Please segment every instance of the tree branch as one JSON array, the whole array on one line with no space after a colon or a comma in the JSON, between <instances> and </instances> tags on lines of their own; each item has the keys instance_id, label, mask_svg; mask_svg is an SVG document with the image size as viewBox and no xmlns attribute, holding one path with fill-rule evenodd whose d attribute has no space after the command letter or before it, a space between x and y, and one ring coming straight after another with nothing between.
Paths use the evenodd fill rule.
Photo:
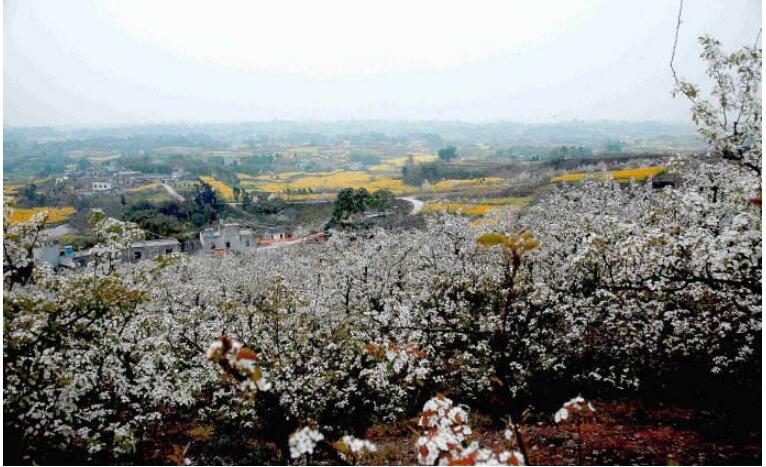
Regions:
<instances>
[{"instance_id":1,"label":"tree branch","mask_svg":"<svg viewBox=\"0 0 766 467\"><path fill-rule=\"evenodd\" d=\"M683 7L683 0L680 0L678 13L677 18L677 22L675 31L675 35L670 62L670 67L675 81L677 85L680 84L680 80L678 79L676 70L674 66L674 62L677 46L681 22Z\"/></svg>"}]
</instances>

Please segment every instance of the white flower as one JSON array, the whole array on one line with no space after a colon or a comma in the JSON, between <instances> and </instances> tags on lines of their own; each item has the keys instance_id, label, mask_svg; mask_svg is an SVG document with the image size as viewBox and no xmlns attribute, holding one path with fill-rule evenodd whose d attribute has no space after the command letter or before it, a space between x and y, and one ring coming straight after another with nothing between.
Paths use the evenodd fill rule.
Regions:
<instances>
[{"instance_id":1,"label":"white flower","mask_svg":"<svg viewBox=\"0 0 766 467\"><path fill-rule=\"evenodd\" d=\"M260 391L269 391L272 387L272 386L271 382L266 379L266 377L265 372L256 382L257 389Z\"/></svg>"},{"instance_id":2,"label":"white flower","mask_svg":"<svg viewBox=\"0 0 766 467\"><path fill-rule=\"evenodd\" d=\"M291 458L296 459L305 454L311 454L319 441L323 440L324 436L317 430L312 429L308 427L304 427L290 435L288 443L289 444L290 454Z\"/></svg>"},{"instance_id":3,"label":"white flower","mask_svg":"<svg viewBox=\"0 0 766 467\"><path fill-rule=\"evenodd\" d=\"M556 423L560 423L569 419L570 415L577 417L587 414L588 412L593 413L595 410L592 404L580 396L578 396L564 403L562 407L554 414L554 420Z\"/></svg>"},{"instance_id":4,"label":"white flower","mask_svg":"<svg viewBox=\"0 0 766 467\"><path fill-rule=\"evenodd\" d=\"M342 442L348 446L351 452L358 453L364 450L371 452L377 452L377 446L373 443L367 440L363 439L356 438L350 435L346 435L342 437Z\"/></svg>"}]
</instances>

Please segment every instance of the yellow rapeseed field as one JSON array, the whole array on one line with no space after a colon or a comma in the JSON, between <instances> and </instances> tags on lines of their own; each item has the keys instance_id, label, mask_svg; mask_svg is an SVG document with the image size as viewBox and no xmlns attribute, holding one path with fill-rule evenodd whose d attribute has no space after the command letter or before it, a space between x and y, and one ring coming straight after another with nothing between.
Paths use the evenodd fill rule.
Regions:
<instances>
[{"instance_id":1,"label":"yellow rapeseed field","mask_svg":"<svg viewBox=\"0 0 766 467\"><path fill-rule=\"evenodd\" d=\"M419 163L432 162L438 159L438 155L421 153L422 154L412 154L415 163ZM401 156L385 160L385 164L386 163L399 167L404 166L407 162L409 158L409 155L406 156Z\"/></svg>"},{"instance_id":2,"label":"yellow rapeseed field","mask_svg":"<svg viewBox=\"0 0 766 467\"><path fill-rule=\"evenodd\" d=\"M242 183L243 187L267 192L282 193L310 190L315 193L333 193L343 188L365 188L371 192L381 189L386 189L398 195L416 192L417 188L405 184L401 179L386 175L360 171L337 170L332 172L309 173L299 172L286 172L269 175L252 176L245 174L237 174ZM424 191L452 191L462 189L493 187L505 180L498 177L486 177L480 179L446 180L422 187ZM431 155L419 155L421 160L436 157ZM509 204L498 201L493 204Z\"/></svg>"},{"instance_id":3,"label":"yellow rapeseed field","mask_svg":"<svg viewBox=\"0 0 766 467\"><path fill-rule=\"evenodd\" d=\"M307 189L312 189L318 191L334 191L346 187L358 187L369 181L371 177L366 172L349 171L345 171L327 175L309 176L298 178L287 184L288 188L292 190Z\"/></svg>"},{"instance_id":4,"label":"yellow rapeseed field","mask_svg":"<svg viewBox=\"0 0 766 467\"><path fill-rule=\"evenodd\" d=\"M10 218L11 222L27 222L33 215L46 210L48 211L48 223L56 223L64 221L70 216L75 213L75 208L71 207L59 207L55 208L41 207L25 209L14 209L11 214Z\"/></svg>"},{"instance_id":5,"label":"yellow rapeseed field","mask_svg":"<svg viewBox=\"0 0 766 467\"><path fill-rule=\"evenodd\" d=\"M405 184L402 180L385 177L379 177L364 185L364 188L371 192L376 190L385 189L389 190L395 194L403 194L412 191L412 187Z\"/></svg>"},{"instance_id":6,"label":"yellow rapeseed field","mask_svg":"<svg viewBox=\"0 0 766 467\"><path fill-rule=\"evenodd\" d=\"M667 171L667 166L653 166L651 167L646 167L622 170L610 172L611 176L616 180L629 180L634 178L638 181L642 181L648 178L657 176Z\"/></svg>"},{"instance_id":7,"label":"yellow rapeseed field","mask_svg":"<svg viewBox=\"0 0 766 467\"><path fill-rule=\"evenodd\" d=\"M104 162L112 160L118 159L122 156L118 154L109 154L105 155L95 155L89 156L86 158L92 162Z\"/></svg>"},{"instance_id":8,"label":"yellow rapeseed field","mask_svg":"<svg viewBox=\"0 0 766 467\"><path fill-rule=\"evenodd\" d=\"M483 204L443 202L436 201L427 203L422 212L427 213L434 213L445 212L454 214L457 213L462 213L463 215L476 216L483 216L489 212L501 208L497 205Z\"/></svg>"},{"instance_id":9,"label":"yellow rapeseed field","mask_svg":"<svg viewBox=\"0 0 766 467\"><path fill-rule=\"evenodd\" d=\"M422 212L428 213L443 212L456 213L461 212L465 215L478 216L483 216L490 212L505 208L515 211L520 209L527 205L533 199L530 197L500 197L496 198L483 198L466 202L448 201L434 201L427 203ZM490 221L485 219L484 222Z\"/></svg>"},{"instance_id":10,"label":"yellow rapeseed field","mask_svg":"<svg viewBox=\"0 0 766 467\"><path fill-rule=\"evenodd\" d=\"M298 177L307 173L304 172L293 171L291 172L282 172L274 174L264 174L255 176L242 173L238 173L236 174L239 179L243 181L253 182L266 181L273 182L280 182L289 180L289 179ZM329 174L333 172L317 172L312 174L312 176L317 176Z\"/></svg>"},{"instance_id":11,"label":"yellow rapeseed field","mask_svg":"<svg viewBox=\"0 0 766 467\"><path fill-rule=\"evenodd\" d=\"M71 151L66 151L67 155L75 157L87 159L92 162L103 162L120 158L121 154L115 153L86 150L73 150Z\"/></svg>"},{"instance_id":12,"label":"yellow rapeseed field","mask_svg":"<svg viewBox=\"0 0 766 467\"><path fill-rule=\"evenodd\" d=\"M550 182L573 181L581 181L585 179L587 173L569 173L571 174L566 174L554 177L550 179Z\"/></svg>"},{"instance_id":13,"label":"yellow rapeseed field","mask_svg":"<svg viewBox=\"0 0 766 467\"><path fill-rule=\"evenodd\" d=\"M479 179L470 179L448 180L444 180L430 184L430 191L449 191L466 188L487 187L496 185L504 180L503 178L495 177L486 177ZM428 189L425 186L424 189Z\"/></svg>"},{"instance_id":14,"label":"yellow rapeseed field","mask_svg":"<svg viewBox=\"0 0 766 467\"><path fill-rule=\"evenodd\" d=\"M383 160L380 164L373 165L369 167L369 170L373 172L390 172L399 171L407 162L409 158L409 154L408 156L400 156ZM431 154L420 153L422 154L412 154L415 163L421 163L432 162L438 159L438 156Z\"/></svg>"},{"instance_id":15,"label":"yellow rapeseed field","mask_svg":"<svg viewBox=\"0 0 766 467\"><path fill-rule=\"evenodd\" d=\"M336 197L335 193L303 193L299 194L280 194L279 197L286 201L315 201L332 200Z\"/></svg>"},{"instance_id":16,"label":"yellow rapeseed field","mask_svg":"<svg viewBox=\"0 0 766 467\"><path fill-rule=\"evenodd\" d=\"M5 183L3 186L3 200L4 204L11 205L15 202L15 196L20 188L21 188L25 185L19 184Z\"/></svg>"},{"instance_id":17,"label":"yellow rapeseed field","mask_svg":"<svg viewBox=\"0 0 766 467\"><path fill-rule=\"evenodd\" d=\"M338 171L329 173L294 178L289 181L280 181L276 180L259 185L259 189L269 192L283 193L288 191L309 190L316 192L335 192L345 187L358 188L365 188L371 191L382 189L387 189L397 194L409 192L411 188L398 179L382 176L376 176L360 171Z\"/></svg>"},{"instance_id":18,"label":"yellow rapeseed field","mask_svg":"<svg viewBox=\"0 0 766 467\"><path fill-rule=\"evenodd\" d=\"M633 179L637 181L643 181L650 177L655 177L667 171L667 166L652 166L630 169L620 170L607 172L607 174L617 181L627 181ZM587 178L600 179L604 178L602 172L582 173L574 173L566 174L551 178L549 182L554 182L581 181Z\"/></svg>"},{"instance_id":19,"label":"yellow rapeseed field","mask_svg":"<svg viewBox=\"0 0 766 467\"><path fill-rule=\"evenodd\" d=\"M268 192L281 193L286 191L286 182L274 181L273 182L263 183L258 184L254 186L249 184L245 185L249 188L252 187L259 190Z\"/></svg>"},{"instance_id":20,"label":"yellow rapeseed field","mask_svg":"<svg viewBox=\"0 0 766 467\"><path fill-rule=\"evenodd\" d=\"M200 176L200 180L210 185L226 200L233 200L233 189L226 184L212 177L206 176Z\"/></svg>"}]
</instances>

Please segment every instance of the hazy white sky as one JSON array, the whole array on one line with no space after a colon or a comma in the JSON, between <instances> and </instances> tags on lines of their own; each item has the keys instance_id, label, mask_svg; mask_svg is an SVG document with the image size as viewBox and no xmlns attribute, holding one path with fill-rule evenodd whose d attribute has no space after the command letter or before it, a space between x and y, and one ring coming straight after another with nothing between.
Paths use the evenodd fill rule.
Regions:
<instances>
[{"instance_id":1,"label":"hazy white sky","mask_svg":"<svg viewBox=\"0 0 766 467\"><path fill-rule=\"evenodd\" d=\"M671 97L672 79L668 68L678 4L672 0L610 1L412 1L256 1L130 0L112 1L4 0L4 125L71 125L295 119L410 119L511 120L521 122L548 122L575 119L688 120L688 105ZM760 0L686 0L677 59L682 76L703 82L696 36L712 33L730 48L752 43L762 22Z\"/></svg>"}]
</instances>

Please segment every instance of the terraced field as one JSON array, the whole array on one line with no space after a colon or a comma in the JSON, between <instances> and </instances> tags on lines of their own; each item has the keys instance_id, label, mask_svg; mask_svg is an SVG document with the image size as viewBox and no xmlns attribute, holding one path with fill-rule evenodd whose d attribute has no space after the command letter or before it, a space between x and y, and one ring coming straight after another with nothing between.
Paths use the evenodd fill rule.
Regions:
<instances>
[{"instance_id":1,"label":"terraced field","mask_svg":"<svg viewBox=\"0 0 766 467\"><path fill-rule=\"evenodd\" d=\"M382 160L380 164L370 166L370 171L375 172L398 172L407 162L409 158L409 155ZM436 161L439 158L433 154L413 154L412 156L415 163L423 163Z\"/></svg>"},{"instance_id":2,"label":"terraced field","mask_svg":"<svg viewBox=\"0 0 766 467\"><path fill-rule=\"evenodd\" d=\"M518 210L524 207L531 201L531 197L506 197L502 198L486 198L472 202L434 201L427 203L422 212L427 213L436 213L445 212L454 214L458 213L470 216L484 216L491 212L508 207L513 210Z\"/></svg>"},{"instance_id":3,"label":"terraced field","mask_svg":"<svg viewBox=\"0 0 766 467\"><path fill-rule=\"evenodd\" d=\"M387 175L378 175L372 172L339 170L332 172L315 173L287 172L268 175L250 175L242 173L237 174L243 188L253 190L289 195L304 194L308 195L323 194L328 196L310 196L305 199L326 199L342 188L364 188L370 191L386 189L397 195L417 193L442 192L495 188L502 185L506 179L495 177L487 177L478 179L444 180L430 184L426 183L420 187L415 187L405 184L400 178ZM205 180L212 179L206 176Z\"/></svg>"},{"instance_id":4,"label":"terraced field","mask_svg":"<svg viewBox=\"0 0 766 467\"><path fill-rule=\"evenodd\" d=\"M214 178L209 176L200 176L200 180L212 186L225 200L230 201L234 199L233 193L233 189L229 185Z\"/></svg>"},{"instance_id":5,"label":"terraced field","mask_svg":"<svg viewBox=\"0 0 766 467\"><path fill-rule=\"evenodd\" d=\"M612 171L606 172L607 176L612 178L617 181L627 181L634 179L637 181L644 181L649 178L658 176L667 171L667 166L652 166L650 167L645 167ZM587 179L603 180L605 177L603 172L592 172L588 173L582 172L566 174L551 178L549 182L563 182L582 181Z\"/></svg>"},{"instance_id":6,"label":"terraced field","mask_svg":"<svg viewBox=\"0 0 766 467\"><path fill-rule=\"evenodd\" d=\"M4 204L8 204L9 205L13 203L16 195L18 191L24 184L14 184L6 183L3 187L3 200Z\"/></svg>"},{"instance_id":7,"label":"terraced field","mask_svg":"<svg viewBox=\"0 0 766 467\"><path fill-rule=\"evenodd\" d=\"M403 183L400 179L384 176L377 176L361 171L338 171L329 173L301 176L285 176L288 174L279 174L262 183L258 182L252 184L253 188L268 192L281 193L288 193L298 191L308 191L316 193L333 193L343 188L349 187L354 188L365 188L370 191L381 189L387 189L396 194L402 194L410 192L414 189Z\"/></svg>"},{"instance_id":8,"label":"terraced field","mask_svg":"<svg viewBox=\"0 0 766 467\"><path fill-rule=\"evenodd\" d=\"M19 209L14 209L11 213L10 218L11 222L27 222L34 214L48 210L48 223L57 223L65 220L77 211L72 207L61 207L55 208L37 207L39 208Z\"/></svg>"},{"instance_id":9,"label":"terraced field","mask_svg":"<svg viewBox=\"0 0 766 467\"><path fill-rule=\"evenodd\" d=\"M486 178L474 179L444 180L431 184L423 188L427 191L429 190L439 192L450 191L474 188L486 188L498 185L505 181L503 178L495 177L484 177Z\"/></svg>"}]
</instances>

